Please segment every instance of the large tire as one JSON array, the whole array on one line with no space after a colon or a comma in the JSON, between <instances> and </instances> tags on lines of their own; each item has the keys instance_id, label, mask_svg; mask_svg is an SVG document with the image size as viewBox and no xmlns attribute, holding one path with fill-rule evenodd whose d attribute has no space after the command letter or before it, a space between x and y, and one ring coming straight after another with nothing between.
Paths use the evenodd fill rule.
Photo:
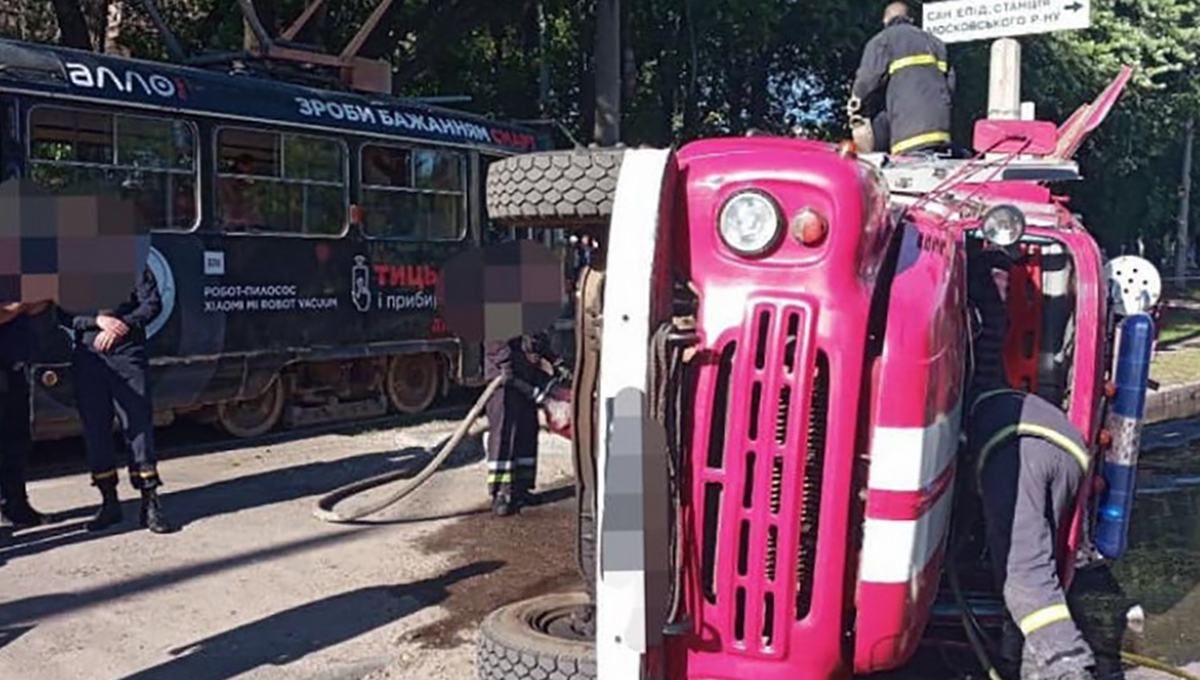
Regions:
<instances>
[{"instance_id":1,"label":"large tire","mask_svg":"<svg viewBox=\"0 0 1200 680\"><path fill-rule=\"evenodd\" d=\"M596 666L594 640L588 640L562 632L571 612L588 605L588 598L584 593L546 595L511 604L494 611L482 622L477 653L479 680L595 680Z\"/></svg>"},{"instance_id":2,"label":"large tire","mask_svg":"<svg viewBox=\"0 0 1200 680\"><path fill-rule=\"evenodd\" d=\"M606 148L540 152L511 157L493 162L489 168L486 191L487 208L490 219L500 223L523 227L577 225L604 225L611 216L618 178L624 155L624 149Z\"/></svg>"}]
</instances>

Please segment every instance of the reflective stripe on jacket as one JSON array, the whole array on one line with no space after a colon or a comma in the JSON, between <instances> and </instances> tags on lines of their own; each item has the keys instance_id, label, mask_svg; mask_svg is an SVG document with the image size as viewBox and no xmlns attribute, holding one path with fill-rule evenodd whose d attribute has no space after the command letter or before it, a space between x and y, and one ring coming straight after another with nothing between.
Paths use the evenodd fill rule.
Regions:
<instances>
[{"instance_id":1,"label":"reflective stripe on jacket","mask_svg":"<svg viewBox=\"0 0 1200 680\"><path fill-rule=\"evenodd\" d=\"M853 88L853 94L862 101L862 114L869 118L881 109L887 111L890 130L890 153L897 154L925 147L942 145L950 143L951 108L955 82L954 71L949 64L945 45L936 37L922 30L906 19L896 19L867 43Z\"/></svg>"}]
</instances>

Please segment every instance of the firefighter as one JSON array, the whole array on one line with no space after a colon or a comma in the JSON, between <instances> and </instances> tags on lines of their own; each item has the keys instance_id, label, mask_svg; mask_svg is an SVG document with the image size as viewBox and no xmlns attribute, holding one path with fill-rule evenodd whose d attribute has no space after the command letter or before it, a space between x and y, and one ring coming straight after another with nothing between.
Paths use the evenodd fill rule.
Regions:
<instances>
[{"instance_id":1,"label":"firefighter","mask_svg":"<svg viewBox=\"0 0 1200 680\"><path fill-rule=\"evenodd\" d=\"M1093 678L1094 655L1073 620L1058 573L1060 539L1072 520L1076 496L1087 474L1090 459L1083 438L1060 408L1036 395L1010 389L1005 381L1001 346L1007 329L1007 273L1013 261L1001 250L987 250L972 258L970 295L973 311L979 324L972 351L975 361L966 417L968 462L978 491L986 529L986 542L995 578L1010 618L1004 627L1004 664L1010 672L1019 668L1021 680L1080 680Z\"/></svg>"},{"instance_id":2,"label":"firefighter","mask_svg":"<svg viewBox=\"0 0 1200 680\"><path fill-rule=\"evenodd\" d=\"M494 515L509 516L532 501L531 493L536 483L538 438L539 432L538 408L534 400L534 390L545 389L551 378L538 364L543 360L553 363L556 359L544 332L504 341L489 342L486 349L485 377L489 380L501 375L510 376L511 380L493 393L486 407L489 428L487 440L488 486Z\"/></svg>"},{"instance_id":3,"label":"firefighter","mask_svg":"<svg viewBox=\"0 0 1200 680\"><path fill-rule=\"evenodd\" d=\"M29 406L30 397L25 365L29 358L34 344L31 318L46 308L47 304L30 306L17 303L0 307L0 528L6 532L37 526L43 523L44 517L29 504L26 488L26 466L32 446Z\"/></svg>"},{"instance_id":4,"label":"firefighter","mask_svg":"<svg viewBox=\"0 0 1200 680\"><path fill-rule=\"evenodd\" d=\"M161 483L155 460L152 401L148 381L148 361L145 345L147 324L161 311L161 301L153 272L148 266L129 300L110 312L102 311L95 315L70 316L61 312L61 323L69 327L75 339L72 366L76 399L85 433L85 445L94 485L101 491L102 503L96 515L86 526L88 531L101 531L121 522L123 518L117 493L118 481L111 429L115 410L130 454L129 473L131 485L141 492L140 524L154 533L168 533L175 530L163 512L157 490Z\"/></svg>"},{"instance_id":5,"label":"firefighter","mask_svg":"<svg viewBox=\"0 0 1200 680\"><path fill-rule=\"evenodd\" d=\"M856 75L849 107L852 116L859 115L869 120L874 133L875 151L888 152L894 155L941 151L949 148L952 98L955 87L955 75L948 63L946 47L939 39L917 27L913 22L908 6L902 2L892 2L886 7L883 18L884 28L867 43Z\"/></svg>"}]
</instances>

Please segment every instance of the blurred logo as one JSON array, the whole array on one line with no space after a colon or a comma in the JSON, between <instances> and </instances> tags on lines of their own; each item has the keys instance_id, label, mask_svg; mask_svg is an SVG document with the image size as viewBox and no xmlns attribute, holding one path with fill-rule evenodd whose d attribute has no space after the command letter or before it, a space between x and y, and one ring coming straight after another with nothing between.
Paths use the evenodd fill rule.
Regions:
<instances>
[{"instance_id":1,"label":"blurred logo","mask_svg":"<svg viewBox=\"0 0 1200 680\"><path fill-rule=\"evenodd\" d=\"M157 334L165 325L173 312L176 300L176 287L171 268L167 260L160 251L151 246L147 264L155 278L161 301L161 309L159 313L146 327L146 338L150 338Z\"/></svg>"},{"instance_id":2,"label":"blurred logo","mask_svg":"<svg viewBox=\"0 0 1200 680\"><path fill-rule=\"evenodd\" d=\"M370 286L370 270L363 255L355 255L355 265L352 268L352 278L351 299L356 309L360 312L366 312L370 310L372 296Z\"/></svg>"}]
</instances>

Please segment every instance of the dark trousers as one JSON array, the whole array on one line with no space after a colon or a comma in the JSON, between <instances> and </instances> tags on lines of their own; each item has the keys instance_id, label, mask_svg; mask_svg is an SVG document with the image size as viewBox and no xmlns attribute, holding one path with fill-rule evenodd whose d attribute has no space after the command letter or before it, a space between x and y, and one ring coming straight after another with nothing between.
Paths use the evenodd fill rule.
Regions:
<instances>
[{"instance_id":1,"label":"dark trousers","mask_svg":"<svg viewBox=\"0 0 1200 680\"><path fill-rule=\"evenodd\" d=\"M135 489L151 489L161 484L156 468L153 425L153 410L148 381L148 361L143 347L139 343L116 347L111 354L102 354L83 347L77 348L73 355L72 366L77 404L84 429L87 458L95 485L116 484L117 476L112 430L114 412L118 419L130 455L129 466L130 482Z\"/></svg>"},{"instance_id":2,"label":"dark trousers","mask_svg":"<svg viewBox=\"0 0 1200 680\"><path fill-rule=\"evenodd\" d=\"M29 392L25 371L10 364L0 364L0 507L9 508L27 504L25 471L32 446L30 427Z\"/></svg>"},{"instance_id":3,"label":"dark trousers","mask_svg":"<svg viewBox=\"0 0 1200 680\"><path fill-rule=\"evenodd\" d=\"M487 443L488 485L489 492L493 497L500 493L517 494L531 491L536 483L539 424L537 409L528 396L516 389L506 386L496 391L489 401L486 408L489 426Z\"/></svg>"},{"instance_id":4,"label":"dark trousers","mask_svg":"<svg viewBox=\"0 0 1200 680\"><path fill-rule=\"evenodd\" d=\"M1046 658L1054 655L1078 653L1090 658L1090 650L1067 609L1066 594L1058 575L1056 546L1072 517L1076 497L1085 475L1081 457L1087 455L1080 438L1062 412L1038 396L1008 394L981 402L972 425L978 443L1000 441L989 449L981 447L982 465L975 463L986 526L988 546L996 579L1012 621L1027 647L1026 654ZM1002 439L1002 433L1019 426L1044 435L1019 434ZM1010 638L1018 633L1009 625Z\"/></svg>"},{"instance_id":5,"label":"dark trousers","mask_svg":"<svg viewBox=\"0 0 1200 680\"><path fill-rule=\"evenodd\" d=\"M502 374L507 374L522 382L521 386L510 382L494 392L486 407L489 426L487 441L488 487L491 496L521 494L532 490L536 482L538 436L539 432L538 411L528 391L532 386L536 386L542 376L524 354L519 340L489 343L485 355L485 375L490 379Z\"/></svg>"}]
</instances>

